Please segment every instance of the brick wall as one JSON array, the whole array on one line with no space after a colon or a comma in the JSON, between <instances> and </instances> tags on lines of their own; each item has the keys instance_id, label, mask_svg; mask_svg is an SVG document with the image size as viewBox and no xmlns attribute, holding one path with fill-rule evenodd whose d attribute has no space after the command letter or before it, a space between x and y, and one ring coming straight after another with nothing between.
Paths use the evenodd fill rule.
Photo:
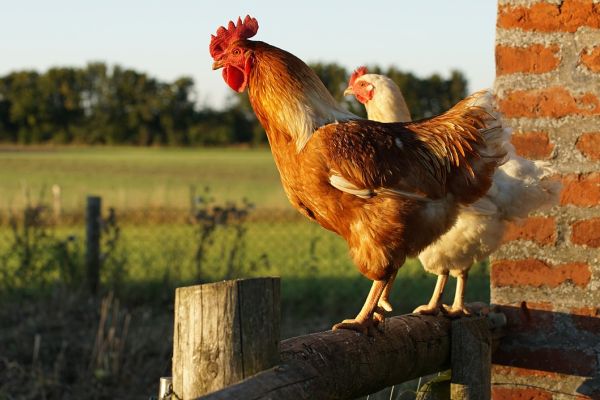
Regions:
<instances>
[{"instance_id":1,"label":"brick wall","mask_svg":"<svg viewBox=\"0 0 600 400\"><path fill-rule=\"evenodd\" d=\"M504 310L509 320L508 334L494 356L493 377L493 399L545 399L600 398L600 0L500 0L498 7L496 50L497 77L495 86L501 110L514 131L513 141L518 153L528 158L548 160L555 166L563 183L560 205L547 212L534 214L523 221L511 225L505 234L505 243L493 257L491 277L492 302Z\"/></svg>"}]
</instances>

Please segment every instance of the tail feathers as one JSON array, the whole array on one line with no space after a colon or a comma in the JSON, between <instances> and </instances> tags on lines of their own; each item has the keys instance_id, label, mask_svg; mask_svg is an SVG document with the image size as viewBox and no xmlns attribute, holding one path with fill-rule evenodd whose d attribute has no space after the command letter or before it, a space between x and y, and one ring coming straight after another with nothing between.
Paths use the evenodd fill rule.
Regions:
<instances>
[{"instance_id":1,"label":"tail feathers","mask_svg":"<svg viewBox=\"0 0 600 400\"><path fill-rule=\"evenodd\" d=\"M557 174L548 162L528 160L518 156L513 156L503 165L494 174L492 187L486 196L498 207L498 213L503 219L510 220L526 217L532 211L551 207L557 204L562 186L559 180L552 178Z\"/></svg>"},{"instance_id":2,"label":"tail feathers","mask_svg":"<svg viewBox=\"0 0 600 400\"><path fill-rule=\"evenodd\" d=\"M512 129L503 125L502 117L497 109L496 102L491 90L482 90L467 98L469 107L473 107L477 109L482 109L485 113L484 117L485 128L478 130L483 137L485 145L479 148L479 154L483 157L488 157L504 159L512 147L510 140L512 133Z\"/></svg>"},{"instance_id":3,"label":"tail feathers","mask_svg":"<svg viewBox=\"0 0 600 400\"><path fill-rule=\"evenodd\" d=\"M458 177L451 182L452 191L456 194L459 201L464 204L469 204L481 197L488 191L492 183L492 176L497 168L505 162L511 146L510 143L511 129L503 125L502 119L496 107L494 96L490 90L483 90L470 96L458 104L454 108L461 111L467 120L477 121L479 126L478 133L481 137L476 147L476 156L470 159L472 173L470 177Z\"/></svg>"}]
</instances>

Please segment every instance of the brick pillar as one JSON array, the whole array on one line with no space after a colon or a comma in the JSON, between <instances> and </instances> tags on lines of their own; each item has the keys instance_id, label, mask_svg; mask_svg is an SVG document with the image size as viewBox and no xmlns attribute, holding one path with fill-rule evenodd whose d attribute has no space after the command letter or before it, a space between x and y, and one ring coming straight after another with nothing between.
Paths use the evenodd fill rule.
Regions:
<instances>
[{"instance_id":1,"label":"brick pillar","mask_svg":"<svg viewBox=\"0 0 600 400\"><path fill-rule=\"evenodd\" d=\"M495 86L501 110L514 132L513 142L519 154L529 158L549 160L558 172L563 183L560 205L547 212L534 214L520 223L509 226L503 247L493 256L491 275L491 302L499 305L509 317L508 333L493 359L493 399L576 399L600 398L600 55L600 0L499 0L496 45L497 78Z\"/></svg>"}]
</instances>

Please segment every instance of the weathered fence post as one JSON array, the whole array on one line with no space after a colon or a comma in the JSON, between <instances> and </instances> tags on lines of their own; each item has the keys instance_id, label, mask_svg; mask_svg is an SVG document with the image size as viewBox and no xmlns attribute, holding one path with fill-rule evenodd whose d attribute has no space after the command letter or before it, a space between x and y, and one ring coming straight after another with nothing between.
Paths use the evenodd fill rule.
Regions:
<instances>
[{"instance_id":1,"label":"weathered fence post","mask_svg":"<svg viewBox=\"0 0 600 400\"><path fill-rule=\"evenodd\" d=\"M86 206L86 265L87 282L89 289L92 294L96 294L99 286L100 262L100 248L101 226L101 198L97 196L88 196Z\"/></svg>"},{"instance_id":2,"label":"weathered fence post","mask_svg":"<svg viewBox=\"0 0 600 400\"><path fill-rule=\"evenodd\" d=\"M221 282L180 288L176 289L173 355L173 391L178 398L188 400L225 387L278 364L279 360L280 284L279 278L256 278Z\"/></svg>"},{"instance_id":3,"label":"weathered fence post","mask_svg":"<svg viewBox=\"0 0 600 400\"><path fill-rule=\"evenodd\" d=\"M62 203L61 188L58 184L54 184L52 187L53 203L53 207L52 205L54 220L56 224L60 221L62 213Z\"/></svg>"},{"instance_id":4,"label":"weathered fence post","mask_svg":"<svg viewBox=\"0 0 600 400\"><path fill-rule=\"evenodd\" d=\"M451 400L487 400L491 398L491 336L489 323L487 317L473 317L456 320L452 322L451 357Z\"/></svg>"}]
</instances>

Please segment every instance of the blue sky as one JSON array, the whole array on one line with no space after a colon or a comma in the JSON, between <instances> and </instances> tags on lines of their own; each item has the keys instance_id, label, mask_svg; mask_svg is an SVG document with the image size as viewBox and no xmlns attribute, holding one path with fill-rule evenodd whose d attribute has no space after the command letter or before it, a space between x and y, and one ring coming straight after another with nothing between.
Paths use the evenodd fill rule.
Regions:
<instances>
[{"instance_id":1,"label":"blue sky","mask_svg":"<svg viewBox=\"0 0 600 400\"><path fill-rule=\"evenodd\" d=\"M35 1L29 0L0 0L1 17L0 32L0 74L25 68L43 70L51 66L82 66L91 61L102 61L134 68L169 81L183 75L195 78L200 103L221 106L231 91L222 80L219 72L212 71L208 47L211 33L231 19L250 14L258 19L260 27L256 38L291 52L306 61L338 62L349 69L364 64L393 65L421 76L437 72L446 76L451 69L459 69L466 74L472 91L491 86L494 78L494 46L496 1L488 0L348 1L250 1L230 0L222 1L178 0L170 1L110 0L96 1L70 0Z\"/></svg>"}]
</instances>

